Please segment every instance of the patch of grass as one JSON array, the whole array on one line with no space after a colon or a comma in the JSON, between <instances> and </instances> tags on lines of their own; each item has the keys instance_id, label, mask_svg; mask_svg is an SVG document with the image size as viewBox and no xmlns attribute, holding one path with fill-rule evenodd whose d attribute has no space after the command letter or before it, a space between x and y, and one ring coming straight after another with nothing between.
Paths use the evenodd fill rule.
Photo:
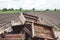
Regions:
<instances>
[{"instance_id":1,"label":"patch of grass","mask_svg":"<svg viewBox=\"0 0 60 40\"><path fill-rule=\"evenodd\" d=\"M12 11L0 11L0 14L5 13L3 14L12 13L17 13L22 11L18 11L14 10Z\"/></svg>"},{"instance_id":2,"label":"patch of grass","mask_svg":"<svg viewBox=\"0 0 60 40\"><path fill-rule=\"evenodd\" d=\"M33 10L20 10L22 11L18 10L12 10L10 11L0 11L0 15L1 14L13 13L25 12L31 12Z\"/></svg>"},{"instance_id":3,"label":"patch of grass","mask_svg":"<svg viewBox=\"0 0 60 40\"><path fill-rule=\"evenodd\" d=\"M57 31L60 31L60 28L58 28Z\"/></svg>"},{"instance_id":4,"label":"patch of grass","mask_svg":"<svg viewBox=\"0 0 60 40\"><path fill-rule=\"evenodd\" d=\"M34 10L13 10L1 11L0 9L0 14L2 14L13 13L25 12L34 12L38 10L32 11ZM55 10L57 11L51 10L47 10L49 11L44 10L43 12L60 12L60 10Z\"/></svg>"}]
</instances>

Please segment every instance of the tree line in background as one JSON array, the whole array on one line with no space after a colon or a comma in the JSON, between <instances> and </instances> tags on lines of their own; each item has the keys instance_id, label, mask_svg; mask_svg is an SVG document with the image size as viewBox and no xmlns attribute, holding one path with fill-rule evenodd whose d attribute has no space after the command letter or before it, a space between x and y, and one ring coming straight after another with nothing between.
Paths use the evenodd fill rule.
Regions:
<instances>
[{"instance_id":1,"label":"tree line in background","mask_svg":"<svg viewBox=\"0 0 60 40\"><path fill-rule=\"evenodd\" d=\"M0 11L7 11L18 10L22 10L22 8L18 9L12 9L14 8L6 9L8 8L4 8Z\"/></svg>"},{"instance_id":2,"label":"tree line in background","mask_svg":"<svg viewBox=\"0 0 60 40\"><path fill-rule=\"evenodd\" d=\"M47 9L44 11L49 11L51 9ZM59 10L55 8L54 11L55 11Z\"/></svg>"},{"instance_id":3,"label":"tree line in background","mask_svg":"<svg viewBox=\"0 0 60 40\"><path fill-rule=\"evenodd\" d=\"M0 11L8 11L17 10L21 10L19 11L25 10L23 8L17 9L9 8L11 9L4 8ZM41 10L44 11L50 11L50 9L45 9L47 10ZM30 10L34 11L37 9L33 8ZM57 11L56 7L53 11ZM39 9L39 11L40 11L40 10Z\"/></svg>"}]
</instances>

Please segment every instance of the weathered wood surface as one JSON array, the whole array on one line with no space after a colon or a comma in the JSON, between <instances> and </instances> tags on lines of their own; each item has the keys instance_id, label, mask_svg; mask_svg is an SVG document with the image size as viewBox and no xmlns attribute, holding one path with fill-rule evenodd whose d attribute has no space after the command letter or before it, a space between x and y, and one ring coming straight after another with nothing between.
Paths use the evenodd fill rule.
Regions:
<instances>
[{"instance_id":1,"label":"weathered wood surface","mask_svg":"<svg viewBox=\"0 0 60 40\"><path fill-rule=\"evenodd\" d=\"M25 35L23 34L6 34L5 33L4 38L0 38L0 40L24 40L25 39Z\"/></svg>"},{"instance_id":2,"label":"weathered wood surface","mask_svg":"<svg viewBox=\"0 0 60 40\"><path fill-rule=\"evenodd\" d=\"M45 38L54 40L53 39L55 38L52 28L46 26L46 27L38 25L34 25L34 33L36 37Z\"/></svg>"}]
</instances>

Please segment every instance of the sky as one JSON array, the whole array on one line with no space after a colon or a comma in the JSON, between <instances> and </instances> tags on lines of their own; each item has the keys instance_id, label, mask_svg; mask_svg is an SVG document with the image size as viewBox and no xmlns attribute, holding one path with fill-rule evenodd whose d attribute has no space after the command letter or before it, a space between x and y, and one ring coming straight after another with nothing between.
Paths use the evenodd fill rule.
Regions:
<instances>
[{"instance_id":1,"label":"sky","mask_svg":"<svg viewBox=\"0 0 60 40\"><path fill-rule=\"evenodd\" d=\"M8 8L20 9L18 8L29 9L33 9L31 8L40 9L56 9L54 8L60 9L60 0L0 0L0 9L6 8L10 9Z\"/></svg>"}]
</instances>

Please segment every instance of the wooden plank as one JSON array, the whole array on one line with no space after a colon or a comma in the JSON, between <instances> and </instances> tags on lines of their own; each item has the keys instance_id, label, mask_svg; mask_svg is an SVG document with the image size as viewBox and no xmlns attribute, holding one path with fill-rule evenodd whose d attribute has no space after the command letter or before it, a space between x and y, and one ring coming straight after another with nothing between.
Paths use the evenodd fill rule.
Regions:
<instances>
[{"instance_id":1,"label":"wooden plank","mask_svg":"<svg viewBox=\"0 0 60 40\"><path fill-rule=\"evenodd\" d=\"M24 15L25 18L29 18L34 20L38 19L36 18Z\"/></svg>"},{"instance_id":2,"label":"wooden plank","mask_svg":"<svg viewBox=\"0 0 60 40\"><path fill-rule=\"evenodd\" d=\"M39 17L35 16L29 14L23 13L23 15L29 16L32 17L37 18Z\"/></svg>"},{"instance_id":3,"label":"wooden plank","mask_svg":"<svg viewBox=\"0 0 60 40\"><path fill-rule=\"evenodd\" d=\"M25 27L23 30L30 36L32 35L31 31L28 31L30 30Z\"/></svg>"},{"instance_id":4,"label":"wooden plank","mask_svg":"<svg viewBox=\"0 0 60 40\"><path fill-rule=\"evenodd\" d=\"M36 36L35 35L34 28L34 21L32 24L32 37Z\"/></svg>"},{"instance_id":5,"label":"wooden plank","mask_svg":"<svg viewBox=\"0 0 60 40\"><path fill-rule=\"evenodd\" d=\"M24 24L26 20L23 14L21 12L19 16L19 17L22 23L23 24Z\"/></svg>"}]
</instances>

